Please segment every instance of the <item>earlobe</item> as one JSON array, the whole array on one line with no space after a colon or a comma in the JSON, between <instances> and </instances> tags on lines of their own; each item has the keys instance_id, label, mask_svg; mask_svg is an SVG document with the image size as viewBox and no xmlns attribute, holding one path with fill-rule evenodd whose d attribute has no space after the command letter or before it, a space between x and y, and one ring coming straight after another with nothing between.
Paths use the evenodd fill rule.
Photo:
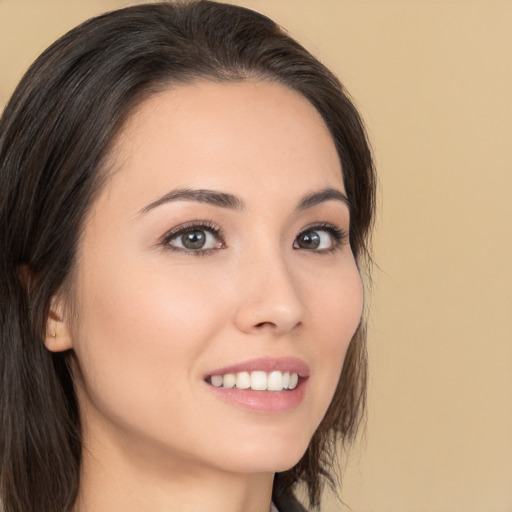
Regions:
<instances>
[{"instance_id":1,"label":"earlobe","mask_svg":"<svg viewBox=\"0 0 512 512\"><path fill-rule=\"evenodd\" d=\"M64 316L64 309L61 300L55 297L53 297L51 302L50 309L46 325L45 347L52 352L61 352L72 348L72 339L70 330Z\"/></svg>"},{"instance_id":2,"label":"earlobe","mask_svg":"<svg viewBox=\"0 0 512 512\"><path fill-rule=\"evenodd\" d=\"M64 319L64 310L63 301L58 296L54 296L51 301L50 308L46 324L46 330L44 343L47 349L53 352L61 352L72 348L72 337L67 323ZM30 295L34 286L35 277L33 273L28 265L22 264L17 267L17 273L19 280L27 295Z\"/></svg>"}]
</instances>

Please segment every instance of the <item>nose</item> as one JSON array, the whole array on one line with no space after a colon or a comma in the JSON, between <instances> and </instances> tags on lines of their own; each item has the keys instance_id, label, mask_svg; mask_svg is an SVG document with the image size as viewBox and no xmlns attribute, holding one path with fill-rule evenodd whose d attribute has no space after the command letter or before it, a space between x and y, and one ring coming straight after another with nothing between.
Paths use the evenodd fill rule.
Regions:
<instances>
[{"instance_id":1,"label":"nose","mask_svg":"<svg viewBox=\"0 0 512 512\"><path fill-rule=\"evenodd\" d=\"M241 274L237 297L237 308L235 312L235 323L239 330L248 334L256 334L266 332L276 336L285 334L297 329L302 325L306 309L301 296L301 287L298 278L293 276L285 261L281 257L265 258L259 258L253 257L247 262Z\"/></svg>"}]
</instances>

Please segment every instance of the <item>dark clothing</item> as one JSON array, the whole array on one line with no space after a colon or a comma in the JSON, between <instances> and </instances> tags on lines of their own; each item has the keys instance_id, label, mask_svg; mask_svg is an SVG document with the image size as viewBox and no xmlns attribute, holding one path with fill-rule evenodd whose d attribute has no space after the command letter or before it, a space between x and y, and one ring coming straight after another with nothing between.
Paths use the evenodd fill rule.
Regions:
<instances>
[{"instance_id":1,"label":"dark clothing","mask_svg":"<svg viewBox=\"0 0 512 512\"><path fill-rule=\"evenodd\" d=\"M279 512L308 512L298 501L292 493L288 492L282 492L280 493L274 492L273 497L273 501Z\"/></svg>"}]
</instances>

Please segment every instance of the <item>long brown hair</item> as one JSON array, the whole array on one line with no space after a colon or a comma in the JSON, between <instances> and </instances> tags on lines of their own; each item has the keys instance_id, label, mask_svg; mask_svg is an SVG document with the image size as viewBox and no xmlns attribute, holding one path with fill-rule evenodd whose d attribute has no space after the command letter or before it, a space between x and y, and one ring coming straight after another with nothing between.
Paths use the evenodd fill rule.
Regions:
<instances>
[{"instance_id":1,"label":"long brown hair","mask_svg":"<svg viewBox=\"0 0 512 512\"><path fill-rule=\"evenodd\" d=\"M112 141L123 122L138 104L149 96L174 84L185 84L196 80L239 81L253 77L283 84L305 96L323 117L338 151L351 210L350 243L360 269L368 264L368 242L374 215L375 179L371 154L361 119L338 79L269 18L245 8L202 0L183 3L166 2L134 6L109 13L83 23L59 39L36 60L18 85L0 120L0 499L6 512L65 512L73 508L80 480L81 448L80 416L69 366L69 354L50 353L43 344L50 299L66 286L74 266L77 243L83 220L102 183L104 161ZM362 323L349 347L339 384L331 405L302 459L290 470L276 475L274 495L288 491L298 482L306 483L312 506L318 505L323 478L331 478L336 440L349 441L354 437L363 411L366 385L365 329Z\"/></svg>"}]
</instances>

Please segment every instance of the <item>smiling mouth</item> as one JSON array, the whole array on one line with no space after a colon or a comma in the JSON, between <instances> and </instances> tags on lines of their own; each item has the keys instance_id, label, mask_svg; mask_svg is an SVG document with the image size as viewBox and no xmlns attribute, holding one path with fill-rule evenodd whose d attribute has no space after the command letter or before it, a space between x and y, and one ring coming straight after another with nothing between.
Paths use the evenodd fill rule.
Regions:
<instances>
[{"instance_id":1,"label":"smiling mouth","mask_svg":"<svg viewBox=\"0 0 512 512\"><path fill-rule=\"evenodd\" d=\"M296 388L300 378L297 372L288 372L274 371L268 372L255 370L251 372L244 371L235 373L228 373L221 375L212 375L206 378L206 382L214 387L230 389L233 388L244 390L250 389L256 391L281 391L292 390Z\"/></svg>"}]
</instances>

